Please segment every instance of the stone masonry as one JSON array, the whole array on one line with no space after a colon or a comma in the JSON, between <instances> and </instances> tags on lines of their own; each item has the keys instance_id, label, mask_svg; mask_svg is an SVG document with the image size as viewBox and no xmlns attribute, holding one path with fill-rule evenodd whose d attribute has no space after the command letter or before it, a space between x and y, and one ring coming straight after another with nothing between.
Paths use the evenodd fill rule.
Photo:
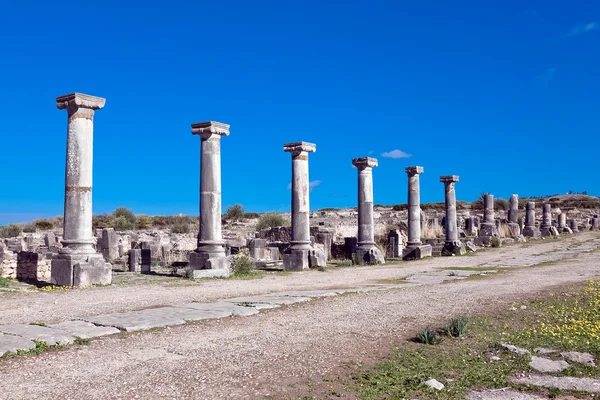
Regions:
<instances>
[{"instance_id":1,"label":"stone masonry","mask_svg":"<svg viewBox=\"0 0 600 400\"><path fill-rule=\"evenodd\" d=\"M535 202L528 202L526 206L526 213L525 226L523 230L523 236L531 238L537 238L541 236L539 229L535 226Z\"/></svg>"}]
</instances>

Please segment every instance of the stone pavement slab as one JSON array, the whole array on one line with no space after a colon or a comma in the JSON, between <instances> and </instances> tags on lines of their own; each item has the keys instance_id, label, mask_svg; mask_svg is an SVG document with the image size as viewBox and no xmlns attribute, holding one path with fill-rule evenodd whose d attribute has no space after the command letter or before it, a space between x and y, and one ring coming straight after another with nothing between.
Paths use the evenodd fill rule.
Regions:
<instances>
[{"instance_id":1,"label":"stone pavement slab","mask_svg":"<svg viewBox=\"0 0 600 400\"><path fill-rule=\"evenodd\" d=\"M37 325L11 324L13 325L0 325L0 332L13 335L19 336L29 340L38 340L47 343L48 345L65 344L71 344L74 340L73 336L63 330Z\"/></svg>"},{"instance_id":2,"label":"stone pavement slab","mask_svg":"<svg viewBox=\"0 0 600 400\"><path fill-rule=\"evenodd\" d=\"M0 356L8 352L15 353L19 350L29 350L35 348L36 346L34 342L28 339L19 336L0 334Z\"/></svg>"},{"instance_id":3,"label":"stone pavement slab","mask_svg":"<svg viewBox=\"0 0 600 400\"><path fill-rule=\"evenodd\" d=\"M534 400L547 399L547 397L521 392L511 390L503 389L502 390L496 389L491 390L473 391L467 394L466 399L469 400Z\"/></svg>"},{"instance_id":4,"label":"stone pavement slab","mask_svg":"<svg viewBox=\"0 0 600 400\"><path fill-rule=\"evenodd\" d=\"M566 377L558 377L546 375L539 375L535 374L524 377L516 378L512 378L511 382L525 385L529 385L550 388L555 388L565 390L575 390L596 393L600 393L600 380L589 378L580 378L564 376Z\"/></svg>"},{"instance_id":5,"label":"stone pavement slab","mask_svg":"<svg viewBox=\"0 0 600 400\"><path fill-rule=\"evenodd\" d=\"M555 372L559 372L564 370L570 367L570 366L567 362L562 360L558 361L555 361L548 359L542 357L532 356L528 366L537 371L547 373Z\"/></svg>"},{"instance_id":6,"label":"stone pavement slab","mask_svg":"<svg viewBox=\"0 0 600 400\"><path fill-rule=\"evenodd\" d=\"M226 302L209 303L190 303L178 306L178 308L188 308L201 311L206 311L208 316L212 312L215 316L211 318L220 318L234 315L241 316L250 316L258 313L260 309L250 306L241 306L231 302Z\"/></svg>"},{"instance_id":7,"label":"stone pavement slab","mask_svg":"<svg viewBox=\"0 0 600 400\"><path fill-rule=\"evenodd\" d=\"M289 305L303 302L307 302L311 300L311 297L286 296L286 292L278 293L277 294L269 295L250 296L233 298L229 299L225 299L225 301L237 304L241 304L240 303L248 305L261 304L269 304L278 306L285 305Z\"/></svg>"},{"instance_id":8,"label":"stone pavement slab","mask_svg":"<svg viewBox=\"0 0 600 400\"><path fill-rule=\"evenodd\" d=\"M91 323L79 320L72 321L67 321L57 324L48 326L49 327L62 330L70 334L75 337L79 337L85 339L89 339L97 337L119 333L118 329L111 327L97 326Z\"/></svg>"}]
</instances>

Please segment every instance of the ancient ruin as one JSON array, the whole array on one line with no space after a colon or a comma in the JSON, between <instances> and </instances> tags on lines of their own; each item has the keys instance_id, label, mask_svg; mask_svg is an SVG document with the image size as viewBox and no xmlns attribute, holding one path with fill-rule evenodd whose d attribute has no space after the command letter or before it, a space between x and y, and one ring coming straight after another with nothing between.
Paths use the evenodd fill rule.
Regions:
<instances>
[{"instance_id":1,"label":"ancient ruin","mask_svg":"<svg viewBox=\"0 0 600 400\"><path fill-rule=\"evenodd\" d=\"M403 251L403 260L418 259L432 256L432 249L431 245L424 245L421 241L421 220L420 197L420 192L419 175L424 172L424 168L420 166L412 166L405 169L408 176L408 240L406 248Z\"/></svg>"},{"instance_id":2,"label":"ancient ruin","mask_svg":"<svg viewBox=\"0 0 600 400\"><path fill-rule=\"evenodd\" d=\"M110 264L106 263L102 255L96 253L92 232L92 177L93 135L93 117L95 111L104 107L105 99L93 96L77 93L57 97L56 102L57 108L67 110L68 114L67 145L65 189L64 224L62 246L57 257L51 261L51 279L53 284L64 286L87 286L95 284L110 284L112 279L112 270Z\"/></svg>"},{"instance_id":3,"label":"ancient ruin","mask_svg":"<svg viewBox=\"0 0 600 400\"><path fill-rule=\"evenodd\" d=\"M544 204L542 210L542 222L540 226L540 232L542 237L555 236L559 234L558 230L552 224L552 209L550 204Z\"/></svg>"},{"instance_id":4,"label":"ancient ruin","mask_svg":"<svg viewBox=\"0 0 600 400\"><path fill-rule=\"evenodd\" d=\"M508 222L510 228L514 235L517 236L521 234L521 228L519 224L518 213L519 204L518 203L518 194L512 194L509 201Z\"/></svg>"},{"instance_id":5,"label":"ancient ruin","mask_svg":"<svg viewBox=\"0 0 600 400\"><path fill-rule=\"evenodd\" d=\"M201 140L200 197L200 219L198 238L198 246L195 252L191 253L188 267L191 275L195 278L222 276L229 276L230 270L230 264L225 251L225 243L222 238L221 213L221 169L220 144L222 136L229 136L229 125L212 121L192 124L192 134L199 135Z\"/></svg>"},{"instance_id":6,"label":"ancient ruin","mask_svg":"<svg viewBox=\"0 0 600 400\"><path fill-rule=\"evenodd\" d=\"M358 169L358 245L356 251L356 261L361 264L363 263L372 264L385 262L383 254L375 245L373 210L373 184L372 169L378 165L377 159L368 157L352 159L352 164Z\"/></svg>"},{"instance_id":7,"label":"ancient ruin","mask_svg":"<svg viewBox=\"0 0 600 400\"><path fill-rule=\"evenodd\" d=\"M456 204L455 183L459 181L459 177L455 175L445 176L440 177L440 182L444 183L445 195L445 243L441 254L445 256L458 255L462 255L466 253L465 245L459 240L458 235Z\"/></svg>"}]
</instances>

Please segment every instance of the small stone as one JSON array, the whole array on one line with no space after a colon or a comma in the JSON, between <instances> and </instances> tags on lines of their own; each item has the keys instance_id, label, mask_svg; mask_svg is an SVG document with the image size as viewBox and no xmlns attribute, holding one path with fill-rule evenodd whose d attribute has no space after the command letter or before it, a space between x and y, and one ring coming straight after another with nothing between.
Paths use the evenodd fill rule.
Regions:
<instances>
[{"instance_id":1,"label":"small stone","mask_svg":"<svg viewBox=\"0 0 600 400\"><path fill-rule=\"evenodd\" d=\"M501 346L505 349L511 352L521 355L526 355L530 354L530 351L526 349L517 347L517 346L512 345L504 343L501 343Z\"/></svg>"},{"instance_id":2,"label":"small stone","mask_svg":"<svg viewBox=\"0 0 600 400\"><path fill-rule=\"evenodd\" d=\"M567 360L575 362L592 366L596 365L594 356L592 354L588 353L575 352L571 351L572 352L565 352L561 353L561 356Z\"/></svg>"},{"instance_id":3,"label":"small stone","mask_svg":"<svg viewBox=\"0 0 600 400\"><path fill-rule=\"evenodd\" d=\"M501 359L500 357L496 356L492 356L488 358L492 361L500 361Z\"/></svg>"},{"instance_id":4,"label":"small stone","mask_svg":"<svg viewBox=\"0 0 600 400\"><path fill-rule=\"evenodd\" d=\"M522 310L526 310L527 308L527 306L523 305L521 305L520 308Z\"/></svg>"},{"instance_id":5,"label":"small stone","mask_svg":"<svg viewBox=\"0 0 600 400\"><path fill-rule=\"evenodd\" d=\"M424 382L424 385L429 386L427 387L433 388L437 390L441 390L444 389L445 386L440 382L435 379L429 379L428 381Z\"/></svg>"},{"instance_id":6,"label":"small stone","mask_svg":"<svg viewBox=\"0 0 600 400\"><path fill-rule=\"evenodd\" d=\"M540 354L549 354L556 353L559 351L554 349L541 347L536 347L535 349L534 347L534 352Z\"/></svg>"},{"instance_id":7,"label":"small stone","mask_svg":"<svg viewBox=\"0 0 600 400\"><path fill-rule=\"evenodd\" d=\"M548 359L536 356L532 356L531 362L529 364L530 367L540 372L548 373L551 372L559 372L565 370L571 366L565 361L555 361Z\"/></svg>"}]
</instances>

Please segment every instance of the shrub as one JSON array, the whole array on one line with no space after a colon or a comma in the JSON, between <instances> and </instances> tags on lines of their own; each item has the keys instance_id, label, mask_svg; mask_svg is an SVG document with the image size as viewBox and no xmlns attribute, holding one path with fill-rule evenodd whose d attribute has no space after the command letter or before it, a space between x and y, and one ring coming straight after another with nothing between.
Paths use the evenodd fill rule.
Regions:
<instances>
[{"instance_id":1,"label":"shrub","mask_svg":"<svg viewBox=\"0 0 600 400\"><path fill-rule=\"evenodd\" d=\"M466 317L459 316L452 319L446 323L443 329L445 333L449 336L454 337L458 337L462 336L467 333L468 329L468 321Z\"/></svg>"},{"instance_id":2,"label":"shrub","mask_svg":"<svg viewBox=\"0 0 600 400\"><path fill-rule=\"evenodd\" d=\"M140 215L136 216L136 227L139 229L145 229L152 225L153 222L151 217L150 217L146 215Z\"/></svg>"},{"instance_id":3,"label":"shrub","mask_svg":"<svg viewBox=\"0 0 600 400\"><path fill-rule=\"evenodd\" d=\"M136 220L134 213L130 210L124 207L119 207L113 211L113 216L116 218L122 217L127 220L131 225L135 224Z\"/></svg>"},{"instance_id":4,"label":"shrub","mask_svg":"<svg viewBox=\"0 0 600 400\"><path fill-rule=\"evenodd\" d=\"M45 220L37 220L33 222L35 223L34 224L38 229L43 230L48 230L52 229L54 225L53 224L51 221Z\"/></svg>"},{"instance_id":5,"label":"shrub","mask_svg":"<svg viewBox=\"0 0 600 400\"><path fill-rule=\"evenodd\" d=\"M22 231L26 233L35 233L37 230L36 226L33 224L27 224L23 226Z\"/></svg>"},{"instance_id":6,"label":"shrub","mask_svg":"<svg viewBox=\"0 0 600 400\"><path fill-rule=\"evenodd\" d=\"M244 209L242 205L240 204L235 204L235 205L227 207L227 211L225 215L225 219L230 220L240 220L244 218Z\"/></svg>"},{"instance_id":7,"label":"shrub","mask_svg":"<svg viewBox=\"0 0 600 400\"><path fill-rule=\"evenodd\" d=\"M179 223L174 224L171 229L171 233L184 234L189 233L190 231L190 226L188 223L182 222L177 222Z\"/></svg>"},{"instance_id":8,"label":"shrub","mask_svg":"<svg viewBox=\"0 0 600 400\"><path fill-rule=\"evenodd\" d=\"M403 211L408 209L408 204L396 204L398 205L395 205L391 208L395 211Z\"/></svg>"},{"instance_id":9,"label":"shrub","mask_svg":"<svg viewBox=\"0 0 600 400\"><path fill-rule=\"evenodd\" d=\"M496 248L501 247L501 239L495 236L491 238L491 247Z\"/></svg>"},{"instance_id":10,"label":"shrub","mask_svg":"<svg viewBox=\"0 0 600 400\"><path fill-rule=\"evenodd\" d=\"M436 330L430 327L426 327L418 332L417 331L416 340L420 343L432 345L440 343L441 339L438 334Z\"/></svg>"},{"instance_id":11,"label":"shrub","mask_svg":"<svg viewBox=\"0 0 600 400\"><path fill-rule=\"evenodd\" d=\"M118 216L112 220L112 226L116 231L120 231L133 230L134 228L134 223L133 223L126 219L126 217L122 216Z\"/></svg>"},{"instance_id":12,"label":"shrub","mask_svg":"<svg viewBox=\"0 0 600 400\"><path fill-rule=\"evenodd\" d=\"M21 233L21 228L19 225L13 224L9 224L0 228L0 237L6 238L10 238L19 236Z\"/></svg>"},{"instance_id":13,"label":"shrub","mask_svg":"<svg viewBox=\"0 0 600 400\"><path fill-rule=\"evenodd\" d=\"M510 207L510 202L507 200L500 198L498 198L494 200L494 208L497 210L508 210Z\"/></svg>"},{"instance_id":14,"label":"shrub","mask_svg":"<svg viewBox=\"0 0 600 400\"><path fill-rule=\"evenodd\" d=\"M260 217L260 214L255 212L246 212L248 213L244 213L244 218L247 219L255 219Z\"/></svg>"},{"instance_id":15,"label":"shrub","mask_svg":"<svg viewBox=\"0 0 600 400\"><path fill-rule=\"evenodd\" d=\"M239 276L252 274L254 268L254 264L253 260L249 257L245 255L241 255L234 258L232 262L232 268L233 274Z\"/></svg>"},{"instance_id":16,"label":"shrub","mask_svg":"<svg viewBox=\"0 0 600 400\"><path fill-rule=\"evenodd\" d=\"M100 215L94 215L92 219L92 224L93 228L102 229L106 228L111 227L113 226L114 218L112 215L108 214L104 214Z\"/></svg>"},{"instance_id":17,"label":"shrub","mask_svg":"<svg viewBox=\"0 0 600 400\"><path fill-rule=\"evenodd\" d=\"M266 213L260 216L256 228L257 230L261 230L266 228L270 228L284 226L288 225L288 221L281 215L274 212L269 212L271 213Z\"/></svg>"}]
</instances>

